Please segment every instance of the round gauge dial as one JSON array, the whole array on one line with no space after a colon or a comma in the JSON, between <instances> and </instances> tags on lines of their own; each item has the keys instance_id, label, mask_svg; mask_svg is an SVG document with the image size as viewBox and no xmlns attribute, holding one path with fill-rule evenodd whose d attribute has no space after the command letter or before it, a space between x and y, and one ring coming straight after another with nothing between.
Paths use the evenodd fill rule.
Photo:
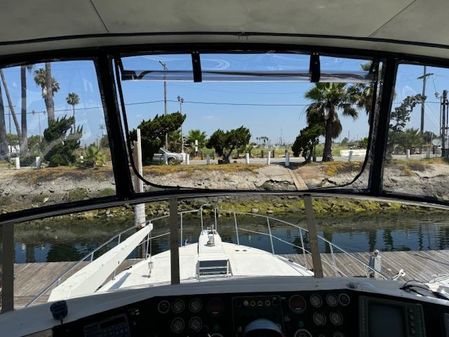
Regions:
<instances>
[{"instance_id":1,"label":"round gauge dial","mask_svg":"<svg viewBox=\"0 0 449 337\"><path fill-rule=\"evenodd\" d=\"M345 293L340 293L338 297L338 302L339 300L340 305L344 306L348 306L349 305L351 300L349 295Z\"/></svg>"},{"instance_id":2,"label":"round gauge dial","mask_svg":"<svg viewBox=\"0 0 449 337\"><path fill-rule=\"evenodd\" d=\"M338 304L338 300L336 295L334 294L327 294L326 297L326 302L328 306L332 307L336 307Z\"/></svg>"},{"instance_id":3,"label":"round gauge dial","mask_svg":"<svg viewBox=\"0 0 449 337\"><path fill-rule=\"evenodd\" d=\"M343 315L339 312L331 312L329 315L329 319L332 324L336 326L339 326L343 324Z\"/></svg>"},{"instance_id":4,"label":"round gauge dial","mask_svg":"<svg viewBox=\"0 0 449 337\"><path fill-rule=\"evenodd\" d=\"M294 337L312 337L312 335L308 330L304 329L298 329L295 333Z\"/></svg>"},{"instance_id":5,"label":"round gauge dial","mask_svg":"<svg viewBox=\"0 0 449 337\"><path fill-rule=\"evenodd\" d=\"M314 312L313 315L313 322L318 326L322 326L326 325L326 318L325 314L324 314L320 312Z\"/></svg>"},{"instance_id":6,"label":"round gauge dial","mask_svg":"<svg viewBox=\"0 0 449 337\"><path fill-rule=\"evenodd\" d=\"M201 311L203 306L202 301L198 298L193 298L189 303L189 311L193 313L197 313Z\"/></svg>"},{"instance_id":7,"label":"round gauge dial","mask_svg":"<svg viewBox=\"0 0 449 337\"><path fill-rule=\"evenodd\" d=\"M185 302L183 300L179 299L178 299L173 303L172 308L173 313L178 314L183 312L185 308Z\"/></svg>"},{"instance_id":8,"label":"round gauge dial","mask_svg":"<svg viewBox=\"0 0 449 337\"><path fill-rule=\"evenodd\" d=\"M215 317L221 316L223 314L224 310L224 305L223 301L219 298L213 298L209 300L206 307L206 310L210 316Z\"/></svg>"},{"instance_id":9,"label":"round gauge dial","mask_svg":"<svg viewBox=\"0 0 449 337\"><path fill-rule=\"evenodd\" d=\"M320 295L316 294L312 294L310 297L310 302L312 306L312 307L316 308L320 308L322 306L323 302L322 297Z\"/></svg>"},{"instance_id":10,"label":"round gauge dial","mask_svg":"<svg viewBox=\"0 0 449 337\"><path fill-rule=\"evenodd\" d=\"M165 300L163 300L159 302L157 308L158 312L162 314L167 314L170 310L170 305L169 301Z\"/></svg>"},{"instance_id":11,"label":"round gauge dial","mask_svg":"<svg viewBox=\"0 0 449 337\"><path fill-rule=\"evenodd\" d=\"M189 321L189 328L195 332L200 332L203 326L202 320L200 317L194 316L196 317L192 317Z\"/></svg>"},{"instance_id":12,"label":"round gauge dial","mask_svg":"<svg viewBox=\"0 0 449 337\"><path fill-rule=\"evenodd\" d=\"M289 298L289 307L291 311L297 314L303 313L306 309L307 305L305 299L300 295L295 295Z\"/></svg>"},{"instance_id":13,"label":"round gauge dial","mask_svg":"<svg viewBox=\"0 0 449 337\"><path fill-rule=\"evenodd\" d=\"M179 317L173 319L170 325L170 328L173 333L178 334L182 333L185 327L185 323L183 319Z\"/></svg>"}]
</instances>

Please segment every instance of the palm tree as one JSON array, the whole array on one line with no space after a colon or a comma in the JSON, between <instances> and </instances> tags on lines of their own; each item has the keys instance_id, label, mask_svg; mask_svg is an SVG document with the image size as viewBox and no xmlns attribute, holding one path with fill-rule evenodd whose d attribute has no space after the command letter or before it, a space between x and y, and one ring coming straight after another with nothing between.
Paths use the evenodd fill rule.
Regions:
<instances>
[{"instance_id":1,"label":"palm tree","mask_svg":"<svg viewBox=\"0 0 449 337\"><path fill-rule=\"evenodd\" d=\"M41 87L42 92L42 96L45 102L47 113L48 123L55 120L54 101L53 97L56 92L60 89L59 84L56 79L52 77L51 68L51 63L45 63L45 68L40 68L35 71L34 81L37 85Z\"/></svg>"},{"instance_id":2,"label":"palm tree","mask_svg":"<svg viewBox=\"0 0 449 337\"><path fill-rule=\"evenodd\" d=\"M307 118L310 125L317 124L322 124L324 128L325 141L322 161L332 161L332 139L336 138L341 133L342 127L339 119L338 112L341 111L344 116L349 116L355 119L358 117L358 111L354 108L355 100L351 95L345 83L316 83L314 87L305 93L305 97L313 101L307 108Z\"/></svg>"},{"instance_id":3,"label":"palm tree","mask_svg":"<svg viewBox=\"0 0 449 337\"><path fill-rule=\"evenodd\" d=\"M21 130L20 147L21 153L27 153L28 151L27 123L27 79L26 70L31 71L32 66L26 66L22 65L20 69L21 85Z\"/></svg>"},{"instance_id":4,"label":"palm tree","mask_svg":"<svg viewBox=\"0 0 449 337\"><path fill-rule=\"evenodd\" d=\"M7 156L8 152L8 144L6 126L5 114L3 100L3 96L1 88L1 84L0 86L0 159L4 159Z\"/></svg>"},{"instance_id":5,"label":"palm tree","mask_svg":"<svg viewBox=\"0 0 449 337\"><path fill-rule=\"evenodd\" d=\"M20 140L21 136L21 132L15 109L12 100L4 74L2 69L0 69L0 75L1 79L5 92L9 108L9 110L13 118L13 120L16 130L17 135Z\"/></svg>"},{"instance_id":6,"label":"palm tree","mask_svg":"<svg viewBox=\"0 0 449 337\"><path fill-rule=\"evenodd\" d=\"M348 90L355 101L358 108L363 108L369 116L372 109L374 90L376 83L372 82L373 83L356 83L350 86ZM361 65L362 70L367 72L370 71L372 63L368 62Z\"/></svg>"},{"instance_id":7,"label":"palm tree","mask_svg":"<svg viewBox=\"0 0 449 337\"><path fill-rule=\"evenodd\" d=\"M67 95L66 100L67 104L71 105L72 106L73 116L74 120L73 129L76 129L75 110L75 106L79 104L80 103L80 99L78 95L79 94L73 93L75 92L71 92Z\"/></svg>"},{"instance_id":8,"label":"palm tree","mask_svg":"<svg viewBox=\"0 0 449 337\"><path fill-rule=\"evenodd\" d=\"M207 136L205 132L198 129L193 129L195 130L189 130L187 138L187 143L190 144L194 149L195 145L195 141L199 142L198 143L198 149L203 149L206 145L206 140Z\"/></svg>"}]
</instances>

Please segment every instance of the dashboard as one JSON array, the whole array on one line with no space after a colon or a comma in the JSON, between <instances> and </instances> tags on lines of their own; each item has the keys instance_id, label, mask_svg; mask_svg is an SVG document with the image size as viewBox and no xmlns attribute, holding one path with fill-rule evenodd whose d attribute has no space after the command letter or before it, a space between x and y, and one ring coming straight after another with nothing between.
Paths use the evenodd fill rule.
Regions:
<instances>
[{"instance_id":1,"label":"dashboard","mask_svg":"<svg viewBox=\"0 0 449 337\"><path fill-rule=\"evenodd\" d=\"M163 337L167 336L178 337L190 336L195 337L277 337L348 337L352 336L371 337L387 337L392 336L403 337L448 336L445 326L448 321L449 309L439 305L383 295L368 294L348 289L342 290L304 291L210 294L198 294L155 297L54 327L53 336L116 337L132 337L136 336Z\"/></svg>"}]
</instances>

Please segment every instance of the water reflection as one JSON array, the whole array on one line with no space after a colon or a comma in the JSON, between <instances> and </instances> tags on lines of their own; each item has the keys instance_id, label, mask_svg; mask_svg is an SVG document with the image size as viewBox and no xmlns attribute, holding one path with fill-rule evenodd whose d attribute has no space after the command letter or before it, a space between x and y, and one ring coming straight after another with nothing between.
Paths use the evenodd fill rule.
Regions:
<instances>
[{"instance_id":1,"label":"water reflection","mask_svg":"<svg viewBox=\"0 0 449 337\"><path fill-rule=\"evenodd\" d=\"M402 215L395 217L365 217L332 219L320 218L318 222L319 235L350 252L364 252L376 249L383 251L449 249L449 220L445 214L441 214L432 218L420 216L407 217ZM56 238L50 238L40 237L40 241L30 240L30 236L18 237L16 241L16 262L75 261L80 259L89 252L116 233L108 231L108 227L104 227L104 232L100 232L101 225L93 226L92 232L86 231L81 237L68 233L66 237L61 234ZM263 218L245 217L238 218L239 228L239 243L268 251L272 249L268 234L267 222ZM302 241L306 249L310 250L308 237L304 232L301 240L300 231L287 225L272 221L270 225L273 235L294 245L302 247ZM187 243L197 242L200 229L198 217L184 218L182 242ZM234 221L232 217L221 216L219 220L219 231L223 241L237 243ZM169 236L165 236L152 241L149 247L151 254L156 254L169 248ZM276 253L281 254L302 253L301 249L286 244L274 239L273 246ZM306 221L291 214L284 214L275 216L307 229ZM169 231L166 222L155 222L153 236L159 235ZM330 247L320 242L320 252L330 253ZM73 229L76 233L76 225L72 224L66 228ZM112 248L113 243L98 254ZM212 223L213 219L207 219L204 223ZM244 230L250 230L258 233L249 233ZM79 224L85 229L87 224ZM116 227L116 231L123 230ZM125 222L123 229L127 227Z\"/></svg>"}]
</instances>

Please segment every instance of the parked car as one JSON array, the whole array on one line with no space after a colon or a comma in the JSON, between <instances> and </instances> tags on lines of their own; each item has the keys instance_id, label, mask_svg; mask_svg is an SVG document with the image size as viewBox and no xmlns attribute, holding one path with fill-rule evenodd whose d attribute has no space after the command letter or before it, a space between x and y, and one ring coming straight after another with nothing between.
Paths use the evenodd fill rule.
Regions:
<instances>
[{"instance_id":1,"label":"parked car","mask_svg":"<svg viewBox=\"0 0 449 337\"><path fill-rule=\"evenodd\" d=\"M158 152L153 155L153 161L159 163L165 163L166 157L167 159L167 163L170 164L175 164L183 162L185 156L181 153L171 152L163 148L161 148Z\"/></svg>"}]
</instances>

